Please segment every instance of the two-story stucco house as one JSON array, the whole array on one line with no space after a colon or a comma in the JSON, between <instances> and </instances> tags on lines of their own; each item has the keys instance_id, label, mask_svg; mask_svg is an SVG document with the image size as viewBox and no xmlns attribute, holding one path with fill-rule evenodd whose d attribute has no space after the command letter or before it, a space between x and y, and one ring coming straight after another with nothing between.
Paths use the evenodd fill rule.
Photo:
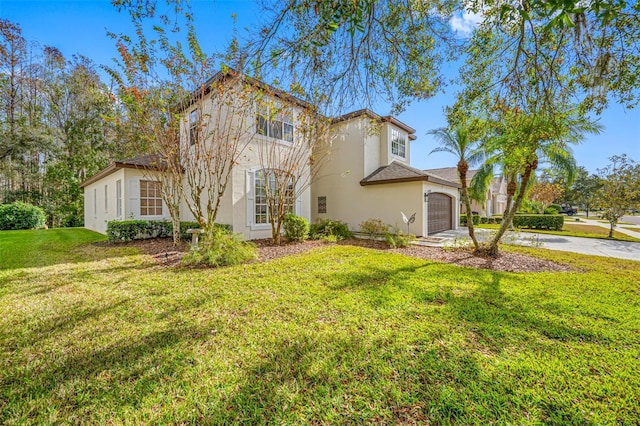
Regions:
<instances>
[{"instance_id":1,"label":"two-story stucco house","mask_svg":"<svg viewBox=\"0 0 640 426\"><path fill-rule=\"evenodd\" d=\"M366 108L335 118L334 123L336 136L332 143L330 157L323 164L311 188L313 202L312 219L337 219L347 222L351 229L358 230L361 222L374 218L406 230L402 217L403 212L407 217L416 213L415 222L408 227L411 233L422 236L457 227L459 211L458 192L459 184L445 180L410 166L410 142L416 139L414 129L391 116L382 117Z\"/></svg>"},{"instance_id":2,"label":"two-story stucco house","mask_svg":"<svg viewBox=\"0 0 640 426\"><path fill-rule=\"evenodd\" d=\"M314 179L310 185L293 189L292 211L312 221L328 218L347 222L355 232L363 221L374 217L405 230L401 212L409 215L416 214L416 221L409 227L412 233L422 236L457 227L459 211L458 184L410 166L410 141L415 140L414 129L390 116L383 117L365 109L335 118L332 123L332 142L329 154L313 173ZM270 174L259 154L264 147L272 147L285 153L302 134L301 112L310 105L292 96L251 79L257 90L268 87L269 105L286 105L286 113L270 114L263 103L256 102L250 106L248 135L260 135L251 138L234 168L229 184L222 198L216 222L232 225L234 232L241 233L248 239L270 238L269 209L264 196L265 185L269 185ZM169 219L169 212L160 195L161 182L149 177L149 158L142 157L115 163L83 183L85 195L85 227L105 234L108 221L134 218L156 220ZM212 100L207 98L201 103L192 105L184 111L181 144L193 144L192 117L204 110L213 109ZM190 210L184 202L180 209L181 221L194 220ZM309 178L312 170L306 169L302 172ZM219 72L214 78L225 78Z\"/></svg>"}]
</instances>

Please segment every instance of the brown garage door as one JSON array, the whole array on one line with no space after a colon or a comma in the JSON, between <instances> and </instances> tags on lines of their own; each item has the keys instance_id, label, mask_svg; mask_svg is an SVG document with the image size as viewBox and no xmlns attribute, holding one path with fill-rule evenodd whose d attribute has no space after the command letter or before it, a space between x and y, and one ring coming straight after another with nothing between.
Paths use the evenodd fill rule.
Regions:
<instances>
[{"instance_id":1,"label":"brown garage door","mask_svg":"<svg viewBox=\"0 0 640 426\"><path fill-rule=\"evenodd\" d=\"M428 233L431 234L450 229L452 228L452 204L451 197L440 193L430 193L428 199Z\"/></svg>"}]
</instances>

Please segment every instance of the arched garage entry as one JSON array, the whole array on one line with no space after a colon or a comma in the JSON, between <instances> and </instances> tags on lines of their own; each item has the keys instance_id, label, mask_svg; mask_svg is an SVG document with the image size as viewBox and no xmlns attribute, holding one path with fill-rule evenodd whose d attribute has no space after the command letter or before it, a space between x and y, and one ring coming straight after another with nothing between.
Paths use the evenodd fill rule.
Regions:
<instances>
[{"instance_id":1,"label":"arched garage entry","mask_svg":"<svg viewBox=\"0 0 640 426\"><path fill-rule=\"evenodd\" d=\"M431 234L447 230L452 229L452 210L453 208L452 197L442 193L430 193L428 197L428 234Z\"/></svg>"}]
</instances>

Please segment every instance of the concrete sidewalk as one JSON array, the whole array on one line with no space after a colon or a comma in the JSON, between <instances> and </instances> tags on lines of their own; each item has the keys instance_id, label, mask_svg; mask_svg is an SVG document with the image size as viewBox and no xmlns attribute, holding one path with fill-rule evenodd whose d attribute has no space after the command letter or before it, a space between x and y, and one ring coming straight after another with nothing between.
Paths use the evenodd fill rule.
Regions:
<instances>
[{"instance_id":1,"label":"concrete sidewalk","mask_svg":"<svg viewBox=\"0 0 640 426\"><path fill-rule=\"evenodd\" d=\"M624 259L640 261L640 243L617 241L602 239L575 237L525 232L508 231L503 238L503 243L527 246L541 247L546 249ZM450 246L458 244L471 244L466 227L462 227L457 230L444 231L429 237L431 241L417 242L421 245L440 246ZM488 241L495 231L486 229L476 229L476 235L479 241Z\"/></svg>"}]
</instances>

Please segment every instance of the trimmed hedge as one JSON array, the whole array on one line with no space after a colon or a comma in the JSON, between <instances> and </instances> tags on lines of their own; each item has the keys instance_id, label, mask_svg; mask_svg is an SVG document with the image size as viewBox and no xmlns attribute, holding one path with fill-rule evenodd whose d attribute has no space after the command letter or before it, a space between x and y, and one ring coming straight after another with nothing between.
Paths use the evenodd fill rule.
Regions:
<instances>
[{"instance_id":1,"label":"trimmed hedge","mask_svg":"<svg viewBox=\"0 0 640 426\"><path fill-rule=\"evenodd\" d=\"M520 215L515 215L513 219L513 226L517 228L539 229L562 230L564 222L564 216L560 215L550 215L528 214L524 214Z\"/></svg>"},{"instance_id":2,"label":"trimmed hedge","mask_svg":"<svg viewBox=\"0 0 640 426\"><path fill-rule=\"evenodd\" d=\"M39 207L18 201L10 204L0 204L0 230L20 230L41 228L44 226L46 217L43 209Z\"/></svg>"},{"instance_id":3,"label":"trimmed hedge","mask_svg":"<svg viewBox=\"0 0 640 426\"><path fill-rule=\"evenodd\" d=\"M117 221L108 221L107 228L107 232L108 240L112 242L129 241L134 240L156 238L171 238L173 235L173 227L172 222L167 221L131 220ZM188 240L192 237L186 231L189 229L201 228L197 222L186 222L180 222L180 235L182 240ZM232 229L231 225L221 224L214 225L223 229L229 233Z\"/></svg>"},{"instance_id":4,"label":"trimmed hedge","mask_svg":"<svg viewBox=\"0 0 640 426\"><path fill-rule=\"evenodd\" d=\"M500 224L502 221L502 216L483 217L473 214L473 225L484 224ZM467 226L467 214L460 214L460 226Z\"/></svg>"},{"instance_id":5,"label":"trimmed hedge","mask_svg":"<svg viewBox=\"0 0 640 426\"><path fill-rule=\"evenodd\" d=\"M503 217L501 216L492 216L490 217L481 217L480 219L480 223L483 224L500 224L502 221Z\"/></svg>"},{"instance_id":6,"label":"trimmed hedge","mask_svg":"<svg viewBox=\"0 0 640 426\"><path fill-rule=\"evenodd\" d=\"M467 214L460 214L460 225L462 226L466 226L467 224ZM478 225L480 222L480 216L475 214L473 216L473 223L474 225Z\"/></svg>"}]
</instances>

